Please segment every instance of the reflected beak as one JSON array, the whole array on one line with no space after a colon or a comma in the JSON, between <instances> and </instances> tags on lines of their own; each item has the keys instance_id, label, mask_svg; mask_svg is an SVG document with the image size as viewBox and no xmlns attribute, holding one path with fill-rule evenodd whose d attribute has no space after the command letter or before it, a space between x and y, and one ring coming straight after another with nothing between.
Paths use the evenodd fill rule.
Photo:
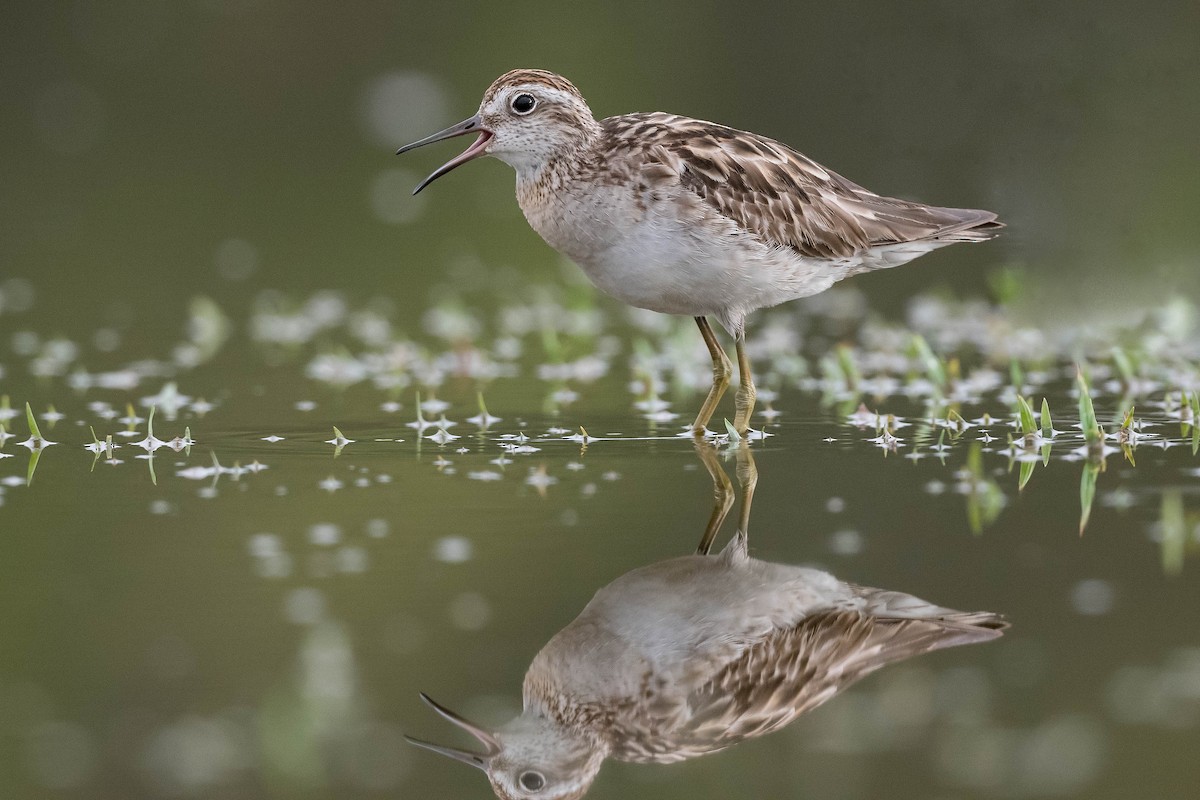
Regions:
<instances>
[{"instance_id":1,"label":"reflected beak","mask_svg":"<svg viewBox=\"0 0 1200 800\"><path fill-rule=\"evenodd\" d=\"M480 117L476 115L470 118L439 132L407 145L397 150L397 156L422 146L458 136L474 133L479 134L475 142L461 154L439 168L418 185L413 192L414 196L436 179L464 163L485 154L484 150L493 136L492 132L482 128Z\"/></svg>"},{"instance_id":2,"label":"reflected beak","mask_svg":"<svg viewBox=\"0 0 1200 800\"><path fill-rule=\"evenodd\" d=\"M434 701L422 692L420 698L441 716L471 734L485 746L487 752L479 753L438 745L408 736L404 738L411 744L440 754L485 771L491 759L501 751L502 747L500 743L493 735ZM446 168L442 169L432 177L435 177ZM418 142L410 147L422 144Z\"/></svg>"}]
</instances>

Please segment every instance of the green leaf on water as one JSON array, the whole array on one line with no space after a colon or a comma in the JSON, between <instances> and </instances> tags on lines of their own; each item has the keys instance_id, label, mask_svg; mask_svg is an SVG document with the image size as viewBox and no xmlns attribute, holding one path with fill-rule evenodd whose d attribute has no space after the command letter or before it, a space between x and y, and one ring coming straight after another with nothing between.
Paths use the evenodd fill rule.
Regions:
<instances>
[{"instance_id":1,"label":"green leaf on water","mask_svg":"<svg viewBox=\"0 0 1200 800\"><path fill-rule=\"evenodd\" d=\"M1120 375L1123 385L1128 386L1133 382L1135 369L1132 362L1126 353L1120 347L1113 347L1112 354L1114 363Z\"/></svg>"},{"instance_id":2,"label":"green leaf on water","mask_svg":"<svg viewBox=\"0 0 1200 800\"><path fill-rule=\"evenodd\" d=\"M1032 435L1037 432L1038 428L1032 409L1027 401L1022 395L1017 395L1018 413L1018 417L1022 432L1027 437Z\"/></svg>"},{"instance_id":3,"label":"green leaf on water","mask_svg":"<svg viewBox=\"0 0 1200 800\"><path fill-rule=\"evenodd\" d=\"M1124 416L1120 427L1122 431L1129 431L1132 427L1135 407L1131 406Z\"/></svg>"},{"instance_id":4,"label":"green leaf on water","mask_svg":"<svg viewBox=\"0 0 1200 800\"><path fill-rule=\"evenodd\" d=\"M424 426L425 422L422 411L421 393L418 390L415 394L415 400L416 420L420 426ZM418 426L418 433L423 429Z\"/></svg>"},{"instance_id":5,"label":"green leaf on water","mask_svg":"<svg viewBox=\"0 0 1200 800\"><path fill-rule=\"evenodd\" d=\"M945 364L932 350L925 339L919 334L914 334L912 340L912 348L918 358L921 362L928 378L940 391L945 389L948 380Z\"/></svg>"},{"instance_id":6,"label":"green leaf on water","mask_svg":"<svg viewBox=\"0 0 1200 800\"><path fill-rule=\"evenodd\" d=\"M740 442L742 437L738 433L735 428L729 420L725 417L724 421L730 444L736 444Z\"/></svg>"},{"instance_id":7,"label":"green leaf on water","mask_svg":"<svg viewBox=\"0 0 1200 800\"><path fill-rule=\"evenodd\" d=\"M1014 389L1019 391L1024 384L1026 378L1018 360L1014 358L1010 362L1010 381Z\"/></svg>"},{"instance_id":8,"label":"green leaf on water","mask_svg":"<svg viewBox=\"0 0 1200 800\"><path fill-rule=\"evenodd\" d=\"M1049 405L1047 398L1043 397L1041 409L1041 425L1043 438L1047 440L1053 438L1053 427Z\"/></svg>"},{"instance_id":9,"label":"green leaf on water","mask_svg":"<svg viewBox=\"0 0 1200 800\"><path fill-rule=\"evenodd\" d=\"M843 344L839 344L836 349L838 366L844 378L849 389L854 390L859 384L861 377L859 371L855 362L852 350L848 345Z\"/></svg>"},{"instance_id":10,"label":"green leaf on water","mask_svg":"<svg viewBox=\"0 0 1200 800\"><path fill-rule=\"evenodd\" d=\"M31 437L36 441L42 441L43 437L38 426L35 416L31 409L30 404L26 401L25 408L27 421Z\"/></svg>"},{"instance_id":11,"label":"green leaf on water","mask_svg":"<svg viewBox=\"0 0 1200 800\"><path fill-rule=\"evenodd\" d=\"M1089 446L1097 444L1103 437L1103 433L1099 425L1089 391L1088 385L1081 369L1077 371L1076 381L1079 392L1079 413L1081 426L1085 439Z\"/></svg>"}]
</instances>

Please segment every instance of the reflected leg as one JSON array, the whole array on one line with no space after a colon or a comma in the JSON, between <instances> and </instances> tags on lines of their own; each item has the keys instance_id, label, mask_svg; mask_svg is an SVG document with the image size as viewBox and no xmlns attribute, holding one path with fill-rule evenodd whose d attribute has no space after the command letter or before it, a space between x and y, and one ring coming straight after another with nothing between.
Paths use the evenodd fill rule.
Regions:
<instances>
[{"instance_id":1,"label":"reflected leg","mask_svg":"<svg viewBox=\"0 0 1200 800\"><path fill-rule=\"evenodd\" d=\"M741 507L739 515L738 530L741 535L747 536L751 506L758 478L758 472L755 461L747 440L742 439L738 447L736 472L741 489Z\"/></svg>"},{"instance_id":2,"label":"reflected leg","mask_svg":"<svg viewBox=\"0 0 1200 800\"><path fill-rule=\"evenodd\" d=\"M709 474L713 484L714 506L701 541L695 552L700 555L707 555L721 526L729 513L734 500L732 482L721 466L714 446L702 440L696 440L695 445L697 453Z\"/></svg>"},{"instance_id":3,"label":"reflected leg","mask_svg":"<svg viewBox=\"0 0 1200 800\"><path fill-rule=\"evenodd\" d=\"M735 430L741 435L745 435L749 429L750 418L753 412L757 392L752 379L750 362L745 352L744 336L739 336L736 341L736 352L739 369L740 384L735 397L736 401L736 412L734 424Z\"/></svg>"},{"instance_id":4,"label":"reflected leg","mask_svg":"<svg viewBox=\"0 0 1200 800\"><path fill-rule=\"evenodd\" d=\"M694 317L708 348L713 362L713 384L692 426L692 433L697 436L703 436L707 426L722 396L728 387L732 373L732 365L718 342L712 329L704 316Z\"/></svg>"}]
</instances>

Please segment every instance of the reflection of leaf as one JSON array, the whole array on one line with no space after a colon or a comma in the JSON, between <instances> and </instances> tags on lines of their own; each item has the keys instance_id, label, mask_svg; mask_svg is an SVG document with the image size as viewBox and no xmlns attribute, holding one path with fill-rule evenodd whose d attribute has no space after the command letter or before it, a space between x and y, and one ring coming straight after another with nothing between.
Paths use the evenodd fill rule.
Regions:
<instances>
[{"instance_id":1,"label":"reflection of leaf","mask_svg":"<svg viewBox=\"0 0 1200 800\"><path fill-rule=\"evenodd\" d=\"M1081 511L1079 527L1081 537L1088 523L1094 499L1098 477L1104 466L1102 461L1089 460L1084 464L1080 487Z\"/></svg>"},{"instance_id":2,"label":"reflection of leaf","mask_svg":"<svg viewBox=\"0 0 1200 800\"><path fill-rule=\"evenodd\" d=\"M968 484L966 496L968 521L974 535L980 535L985 527L993 523L1002 511L1005 501L1004 493L996 482L984 477L981 445L975 443L969 448L967 460Z\"/></svg>"},{"instance_id":3,"label":"reflection of leaf","mask_svg":"<svg viewBox=\"0 0 1200 800\"><path fill-rule=\"evenodd\" d=\"M1030 460L1026 460L1021 462L1018 487L1019 491L1024 489L1029 480L1032 476L1036 462Z\"/></svg>"},{"instance_id":4,"label":"reflection of leaf","mask_svg":"<svg viewBox=\"0 0 1200 800\"><path fill-rule=\"evenodd\" d=\"M1022 432L1027 438L1037 431L1037 426L1032 409L1024 397L1018 395L1017 399L1018 407L1018 417Z\"/></svg>"},{"instance_id":5,"label":"reflection of leaf","mask_svg":"<svg viewBox=\"0 0 1200 800\"><path fill-rule=\"evenodd\" d=\"M41 454L43 448L37 447L31 449L27 473L27 485L31 485Z\"/></svg>"},{"instance_id":6,"label":"reflection of leaf","mask_svg":"<svg viewBox=\"0 0 1200 800\"><path fill-rule=\"evenodd\" d=\"M1079 392L1079 412L1081 427L1086 441L1090 448L1102 440L1103 434L1098 423L1086 380L1083 375L1082 371L1077 371L1077 385Z\"/></svg>"},{"instance_id":7,"label":"reflection of leaf","mask_svg":"<svg viewBox=\"0 0 1200 800\"><path fill-rule=\"evenodd\" d=\"M1187 538L1187 526L1184 511L1182 495L1178 488L1165 491L1162 496L1160 525L1162 538L1161 543L1163 573L1171 576L1177 576L1182 572Z\"/></svg>"}]
</instances>

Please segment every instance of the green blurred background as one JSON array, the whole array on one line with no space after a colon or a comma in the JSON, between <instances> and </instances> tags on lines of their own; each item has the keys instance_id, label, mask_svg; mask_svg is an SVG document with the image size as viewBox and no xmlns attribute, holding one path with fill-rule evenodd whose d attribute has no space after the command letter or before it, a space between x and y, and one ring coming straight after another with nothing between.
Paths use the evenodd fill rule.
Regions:
<instances>
[{"instance_id":1,"label":"green blurred background","mask_svg":"<svg viewBox=\"0 0 1200 800\"><path fill-rule=\"evenodd\" d=\"M1199 291L1200 4L1164 3L506 3L117 0L113 2L7 2L0 20L0 394L68 412L29 486L27 453L10 441L0 476L0 797L486 797L481 777L407 748L400 732L453 740L415 696L418 688L490 724L513 712L528 659L605 582L633 567L690 551L709 513L710 487L687 441L554 445L485 484L464 478L495 468L496 440L471 436L469 455L432 447L401 426L414 415L408 387L401 417L380 410L393 393L363 383L344 393L304 376L305 347L279 359L245 333L255 297L274 289L299 299L329 287L358 309L384 298L394 336L419 335L425 313L450 291L469 293L478 320L495 316L487 295L574 275L523 223L505 165L472 163L414 199L410 188L458 150L453 143L396 158L394 148L470 115L493 78L518 65L555 69L577 83L598 115L657 109L708 118L778 138L879 193L998 211L1010 228L987 246L948 248L906 268L855 279L874 311L898 317L913 295L945 284L965 294L996 292L998 270L1021 276L1013 314L1072 327ZM1057 460L1021 494L998 453L987 456L1004 512L981 538L968 535L962 450L913 463L874 449L835 412L793 392L779 436L760 446L755 549L766 560L824 563L845 579L922 594L942 604L1007 612L1016 624L1005 640L895 667L782 733L720 757L664 770L606 767L593 796L1022 797L1188 796L1200 710L1196 559L1168 576L1154 531L1177 504L1195 519L1196 461L1180 446L1130 465L1112 457L1087 539L1078 538L1080 465ZM85 422L108 431L88 402L138 403L176 378L182 393L217 400L217 410L156 423L167 437L190 425L201 445L182 464L267 462L266 473L190 483L164 452L155 486L142 460L90 472ZM548 384L527 375L540 352L527 348L522 377L487 386L492 411L536 433L552 423L637 434L653 428L632 412L624 362L559 417L543 413ZM217 357L193 369L173 355L194 295L210 296L237 332ZM140 384L75 393L56 378L142 359L159 359ZM475 381L453 378L441 389L456 420L474 413ZM30 366L58 335L81 344L50 378ZM615 301L598 300L623 356L635 336ZM326 440L332 423L359 440L335 461ZM1053 388L1055 410L1074 408L1066 380ZM557 479L543 499L528 478ZM674 409L686 415L700 399L684 394Z\"/></svg>"},{"instance_id":2,"label":"green blurred background","mask_svg":"<svg viewBox=\"0 0 1200 800\"><path fill-rule=\"evenodd\" d=\"M562 72L581 88L598 116L641 110L666 110L719 121L776 137L876 191L942 204L994 208L1012 228L998 245L926 258L918 268L859 281L884 308L915 288L944 282L982 289L983 265L1009 262L1034 278L1030 304L1062 314L1062 299L1117 305L1160 298L1163 285L1200 295L1195 260L1200 177L1194 137L1200 128L1200 6L1194 3L891 2L785 3L324 2L256 0L7 3L0 35L0 225L0 271L29 278L71 318L134 313L99 289L107 287L137 307L199 292L239 297L238 283L388 293L417 309L456 259L511 263L534 276L557 261L520 219L507 167L493 161L471 165L414 202L406 190L455 151L454 143L396 159L394 147L471 114L488 82L511 67L534 66Z\"/></svg>"}]
</instances>

